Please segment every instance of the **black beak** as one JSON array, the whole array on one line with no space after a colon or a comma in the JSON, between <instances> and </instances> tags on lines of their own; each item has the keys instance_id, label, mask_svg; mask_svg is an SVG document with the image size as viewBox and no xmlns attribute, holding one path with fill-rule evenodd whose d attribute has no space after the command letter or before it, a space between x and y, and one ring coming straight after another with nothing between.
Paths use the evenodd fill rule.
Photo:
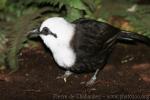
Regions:
<instances>
[{"instance_id":1,"label":"black beak","mask_svg":"<svg viewBox=\"0 0 150 100\"><path fill-rule=\"evenodd\" d=\"M33 30L28 32L27 34L27 38L37 38L39 35L40 34L39 29L35 29Z\"/></svg>"}]
</instances>

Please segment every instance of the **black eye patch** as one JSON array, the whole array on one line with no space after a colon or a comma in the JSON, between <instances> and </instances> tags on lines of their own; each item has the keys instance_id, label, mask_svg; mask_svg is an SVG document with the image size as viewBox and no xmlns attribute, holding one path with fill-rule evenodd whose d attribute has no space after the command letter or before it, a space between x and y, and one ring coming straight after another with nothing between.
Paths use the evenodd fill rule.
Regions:
<instances>
[{"instance_id":1,"label":"black eye patch","mask_svg":"<svg viewBox=\"0 0 150 100\"><path fill-rule=\"evenodd\" d=\"M45 35L49 35L49 34L55 37L56 39L57 37L57 35L56 34L51 32L47 27L44 27L41 32L41 34Z\"/></svg>"}]
</instances>

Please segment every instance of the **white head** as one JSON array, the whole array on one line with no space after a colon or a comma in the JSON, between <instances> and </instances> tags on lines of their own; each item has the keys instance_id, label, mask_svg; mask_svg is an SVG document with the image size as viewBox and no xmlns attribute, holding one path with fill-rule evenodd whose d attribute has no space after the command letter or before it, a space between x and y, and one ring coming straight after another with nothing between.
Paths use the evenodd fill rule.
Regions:
<instances>
[{"instance_id":1,"label":"white head","mask_svg":"<svg viewBox=\"0 0 150 100\"><path fill-rule=\"evenodd\" d=\"M65 46L69 45L68 42L69 44L74 34L74 25L68 22L63 18L59 17L51 17L53 18L49 18L42 23L40 28L39 31L41 32L40 36L46 45L52 49L53 49L53 46L60 45L67 45Z\"/></svg>"},{"instance_id":2,"label":"white head","mask_svg":"<svg viewBox=\"0 0 150 100\"><path fill-rule=\"evenodd\" d=\"M76 59L73 49L71 47L70 43L74 35L74 31L75 25L68 22L63 18L59 17L52 17L54 18L50 18L46 20L42 23L40 28L39 31L40 31L39 34L43 41L50 50L51 48L51 50L53 54L54 58L59 65L62 66L69 67L73 65L75 61L75 57Z\"/></svg>"}]
</instances>

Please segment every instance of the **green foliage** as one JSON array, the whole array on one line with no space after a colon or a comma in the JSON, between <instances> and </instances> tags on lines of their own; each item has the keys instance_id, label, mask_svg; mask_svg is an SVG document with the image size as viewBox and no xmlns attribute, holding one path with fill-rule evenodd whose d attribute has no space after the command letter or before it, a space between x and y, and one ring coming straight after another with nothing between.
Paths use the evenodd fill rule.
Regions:
<instances>
[{"instance_id":1,"label":"green foliage","mask_svg":"<svg viewBox=\"0 0 150 100\"><path fill-rule=\"evenodd\" d=\"M66 14L62 16L64 17L70 21L72 21L79 18L84 17L96 18L100 15L97 15L100 13L96 11L98 11L100 7L99 8L101 1L102 0L40 0L36 1L28 0L29 1L24 4L28 5L32 3L38 4L40 5L45 4L49 4L53 6L58 6L58 7L61 11L62 7L65 7L66 9ZM93 14L93 11L95 11L97 12Z\"/></svg>"},{"instance_id":2,"label":"green foliage","mask_svg":"<svg viewBox=\"0 0 150 100\"><path fill-rule=\"evenodd\" d=\"M5 8L5 7L7 0L0 0L0 10Z\"/></svg>"},{"instance_id":3,"label":"green foliage","mask_svg":"<svg viewBox=\"0 0 150 100\"><path fill-rule=\"evenodd\" d=\"M8 1L7 5L4 5L8 7L5 7L2 11L1 9L0 15L0 19L3 20L10 21L14 21L19 17L22 15L24 7L22 6L18 6L17 2L16 4L14 3L9 4L8 0L7 3Z\"/></svg>"},{"instance_id":4,"label":"green foliage","mask_svg":"<svg viewBox=\"0 0 150 100\"><path fill-rule=\"evenodd\" d=\"M59 15L64 17L69 20L72 21L81 17L85 17L97 19L99 16L99 12L100 8L101 0L27 0L25 1L21 0L17 0L15 1L11 0L7 3L7 7L4 10L4 12L8 12L5 14L7 15L8 13L10 14L6 17L4 17L5 15L3 14L0 15L0 18L6 18L8 19L5 19L9 21L14 19L14 17L20 17L27 8L32 6L34 8L39 8L39 9L45 6L48 6L51 10L52 11L51 13L57 12L58 13L59 11ZM53 9L54 7L55 9L55 10ZM11 17L10 15L11 13Z\"/></svg>"},{"instance_id":5,"label":"green foliage","mask_svg":"<svg viewBox=\"0 0 150 100\"><path fill-rule=\"evenodd\" d=\"M128 0L128 2L124 0L125 1L121 0L116 0L116 2L113 1L115 0L103 0L101 9L100 13L100 17L106 20L110 20L108 19L112 16L119 16L123 17L123 18L128 20L132 25L134 30L131 31L135 31L139 33L150 37L150 25L149 21L150 17L150 6L148 5L137 5L136 9L134 10L136 11L131 12L127 11L128 9L132 7L136 4L135 1L136 0Z\"/></svg>"},{"instance_id":6,"label":"green foliage","mask_svg":"<svg viewBox=\"0 0 150 100\"><path fill-rule=\"evenodd\" d=\"M138 9L134 12L131 12L130 15L126 16L126 19L130 20L134 27L135 27L135 31L139 32L140 33L150 37L150 25L149 21L150 17L150 12L149 14L150 10L150 7L149 6L141 5L140 7L140 5L136 8Z\"/></svg>"},{"instance_id":7,"label":"green foliage","mask_svg":"<svg viewBox=\"0 0 150 100\"><path fill-rule=\"evenodd\" d=\"M8 35L9 43L10 43L8 48L7 55L7 60L8 64L13 71L14 71L18 69L18 54L20 50L23 46L23 44L27 41L26 34L28 31L32 30L32 28L38 24L41 19L39 18L40 19L36 19L36 18L40 16L40 14L45 10L41 9L43 10L36 12L38 11L32 11L31 13L31 9L29 13L26 13L23 15L18 19L17 20L15 24L14 22L14 26L12 32L11 31ZM36 20L34 20L35 18Z\"/></svg>"},{"instance_id":8,"label":"green foliage","mask_svg":"<svg viewBox=\"0 0 150 100\"><path fill-rule=\"evenodd\" d=\"M0 70L2 66L3 67L5 65L6 51L7 50L6 45L7 39L4 33L2 33L4 32L0 30Z\"/></svg>"}]
</instances>

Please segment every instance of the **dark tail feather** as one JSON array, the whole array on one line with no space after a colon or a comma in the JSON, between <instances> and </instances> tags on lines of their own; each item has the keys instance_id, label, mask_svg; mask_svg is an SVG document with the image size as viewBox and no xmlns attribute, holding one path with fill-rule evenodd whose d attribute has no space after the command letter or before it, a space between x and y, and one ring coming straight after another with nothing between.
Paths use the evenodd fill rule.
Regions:
<instances>
[{"instance_id":1,"label":"dark tail feather","mask_svg":"<svg viewBox=\"0 0 150 100\"><path fill-rule=\"evenodd\" d=\"M125 31L121 31L119 36L118 39L121 40L131 42L137 42L135 41L141 42L149 46L150 46L150 38L147 37L136 33Z\"/></svg>"}]
</instances>

